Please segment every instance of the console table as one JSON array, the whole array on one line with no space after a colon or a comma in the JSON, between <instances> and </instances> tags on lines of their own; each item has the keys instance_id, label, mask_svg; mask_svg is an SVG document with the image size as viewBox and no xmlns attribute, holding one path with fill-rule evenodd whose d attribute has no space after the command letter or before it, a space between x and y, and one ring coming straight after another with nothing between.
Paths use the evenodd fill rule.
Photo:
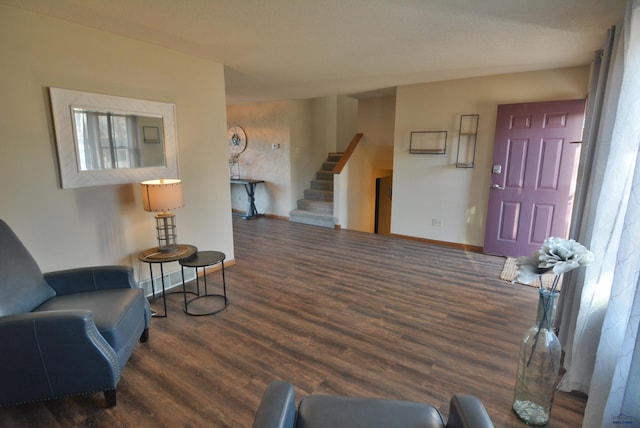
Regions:
<instances>
[{"instance_id":1,"label":"console table","mask_svg":"<svg viewBox=\"0 0 640 428\"><path fill-rule=\"evenodd\" d=\"M231 184L239 184L243 185L247 194L248 198L248 204L246 212L242 217L244 219L252 219L262 215L258 213L255 204L255 191L256 185L260 183L264 183L264 180L249 179L241 178L231 178L230 181Z\"/></svg>"}]
</instances>

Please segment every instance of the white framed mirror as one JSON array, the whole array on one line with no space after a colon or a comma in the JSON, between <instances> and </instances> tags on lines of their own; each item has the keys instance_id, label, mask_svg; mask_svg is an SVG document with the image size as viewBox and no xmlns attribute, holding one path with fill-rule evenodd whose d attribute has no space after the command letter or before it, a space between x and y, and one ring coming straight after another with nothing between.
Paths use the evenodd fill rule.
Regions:
<instances>
[{"instance_id":1,"label":"white framed mirror","mask_svg":"<svg viewBox=\"0 0 640 428\"><path fill-rule=\"evenodd\" d=\"M131 183L160 178L178 178L177 137L174 104L49 87L62 188L72 188Z\"/></svg>"}]
</instances>

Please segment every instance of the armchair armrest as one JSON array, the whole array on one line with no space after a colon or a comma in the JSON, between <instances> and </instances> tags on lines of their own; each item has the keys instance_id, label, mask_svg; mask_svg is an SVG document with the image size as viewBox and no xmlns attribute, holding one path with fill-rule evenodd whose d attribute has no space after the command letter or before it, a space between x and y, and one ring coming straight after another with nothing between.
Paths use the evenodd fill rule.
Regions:
<instances>
[{"instance_id":1,"label":"armchair armrest","mask_svg":"<svg viewBox=\"0 0 640 428\"><path fill-rule=\"evenodd\" d=\"M264 393L254 421L253 428L293 428L295 423L296 414L295 397L295 391L293 385L287 382L279 381L272 381L268 386Z\"/></svg>"},{"instance_id":2,"label":"armchair armrest","mask_svg":"<svg viewBox=\"0 0 640 428\"><path fill-rule=\"evenodd\" d=\"M3 349L0 355L0 404L12 404L92 391L100 391L115 389L120 377L120 370L116 353L99 333L93 319L92 311L81 310L62 310L31 313L0 317L0 341Z\"/></svg>"},{"instance_id":3,"label":"armchair armrest","mask_svg":"<svg viewBox=\"0 0 640 428\"><path fill-rule=\"evenodd\" d=\"M446 427L449 428L493 428L494 426L485 408L480 399L474 396L457 394L452 397L450 402L448 419Z\"/></svg>"},{"instance_id":4,"label":"armchair armrest","mask_svg":"<svg viewBox=\"0 0 640 428\"><path fill-rule=\"evenodd\" d=\"M128 288L137 288L133 273L133 268L126 266L100 266L98 267L88 267L45 273L44 277L48 284L56 291L57 295L62 295L109 289Z\"/></svg>"}]
</instances>

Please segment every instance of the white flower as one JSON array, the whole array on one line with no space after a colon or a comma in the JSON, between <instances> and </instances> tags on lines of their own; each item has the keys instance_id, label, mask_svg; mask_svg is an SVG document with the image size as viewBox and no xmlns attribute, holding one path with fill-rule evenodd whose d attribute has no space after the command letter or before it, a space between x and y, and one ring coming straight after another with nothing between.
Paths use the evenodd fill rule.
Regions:
<instances>
[{"instance_id":1,"label":"white flower","mask_svg":"<svg viewBox=\"0 0 640 428\"><path fill-rule=\"evenodd\" d=\"M551 268L556 275L560 275L579 267L591 264L594 260L594 256L592 252L574 240L569 240L552 237L545 240L539 252L539 267L543 269Z\"/></svg>"},{"instance_id":2,"label":"white flower","mask_svg":"<svg viewBox=\"0 0 640 428\"><path fill-rule=\"evenodd\" d=\"M529 257L520 257L516 260L517 270L517 278L518 282L525 284L529 284L536 280L540 276L548 271L550 269L540 269L538 266L538 257L536 253Z\"/></svg>"},{"instance_id":3,"label":"white flower","mask_svg":"<svg viewBox=\"0 0 640 428\"><path fill-rule=\"evenodd\" d=\"M595 259L594 254L582 245L574 240L569 240L555 237L551 237L546 239L540 249L536 251L529 257L521 257L517 259L516 263L518 267L518 281L522 283L529 284L542 275L551 271L558 276L570 271L581 266L586 266L592 263Z\"/></svg>"}]
</instances>

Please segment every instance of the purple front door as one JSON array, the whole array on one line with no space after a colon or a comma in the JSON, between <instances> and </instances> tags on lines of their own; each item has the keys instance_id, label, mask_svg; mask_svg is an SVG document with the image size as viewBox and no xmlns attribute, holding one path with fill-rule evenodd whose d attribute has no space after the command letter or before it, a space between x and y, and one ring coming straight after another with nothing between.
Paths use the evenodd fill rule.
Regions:
<instances>
[{"instance_id":1,"label":"purple front door","mask_svg":"<svg viewBox=\"0 0 640 428\"><path fill-rule=\"evenodd\" d=\"M484 253L515 257L529 255L540 247L545 238L550 236L567 237L570 221L584 120L585 100L560 101L499 105L496 124L496 133L484 247Z\"/></svg>"}]
</instances>

